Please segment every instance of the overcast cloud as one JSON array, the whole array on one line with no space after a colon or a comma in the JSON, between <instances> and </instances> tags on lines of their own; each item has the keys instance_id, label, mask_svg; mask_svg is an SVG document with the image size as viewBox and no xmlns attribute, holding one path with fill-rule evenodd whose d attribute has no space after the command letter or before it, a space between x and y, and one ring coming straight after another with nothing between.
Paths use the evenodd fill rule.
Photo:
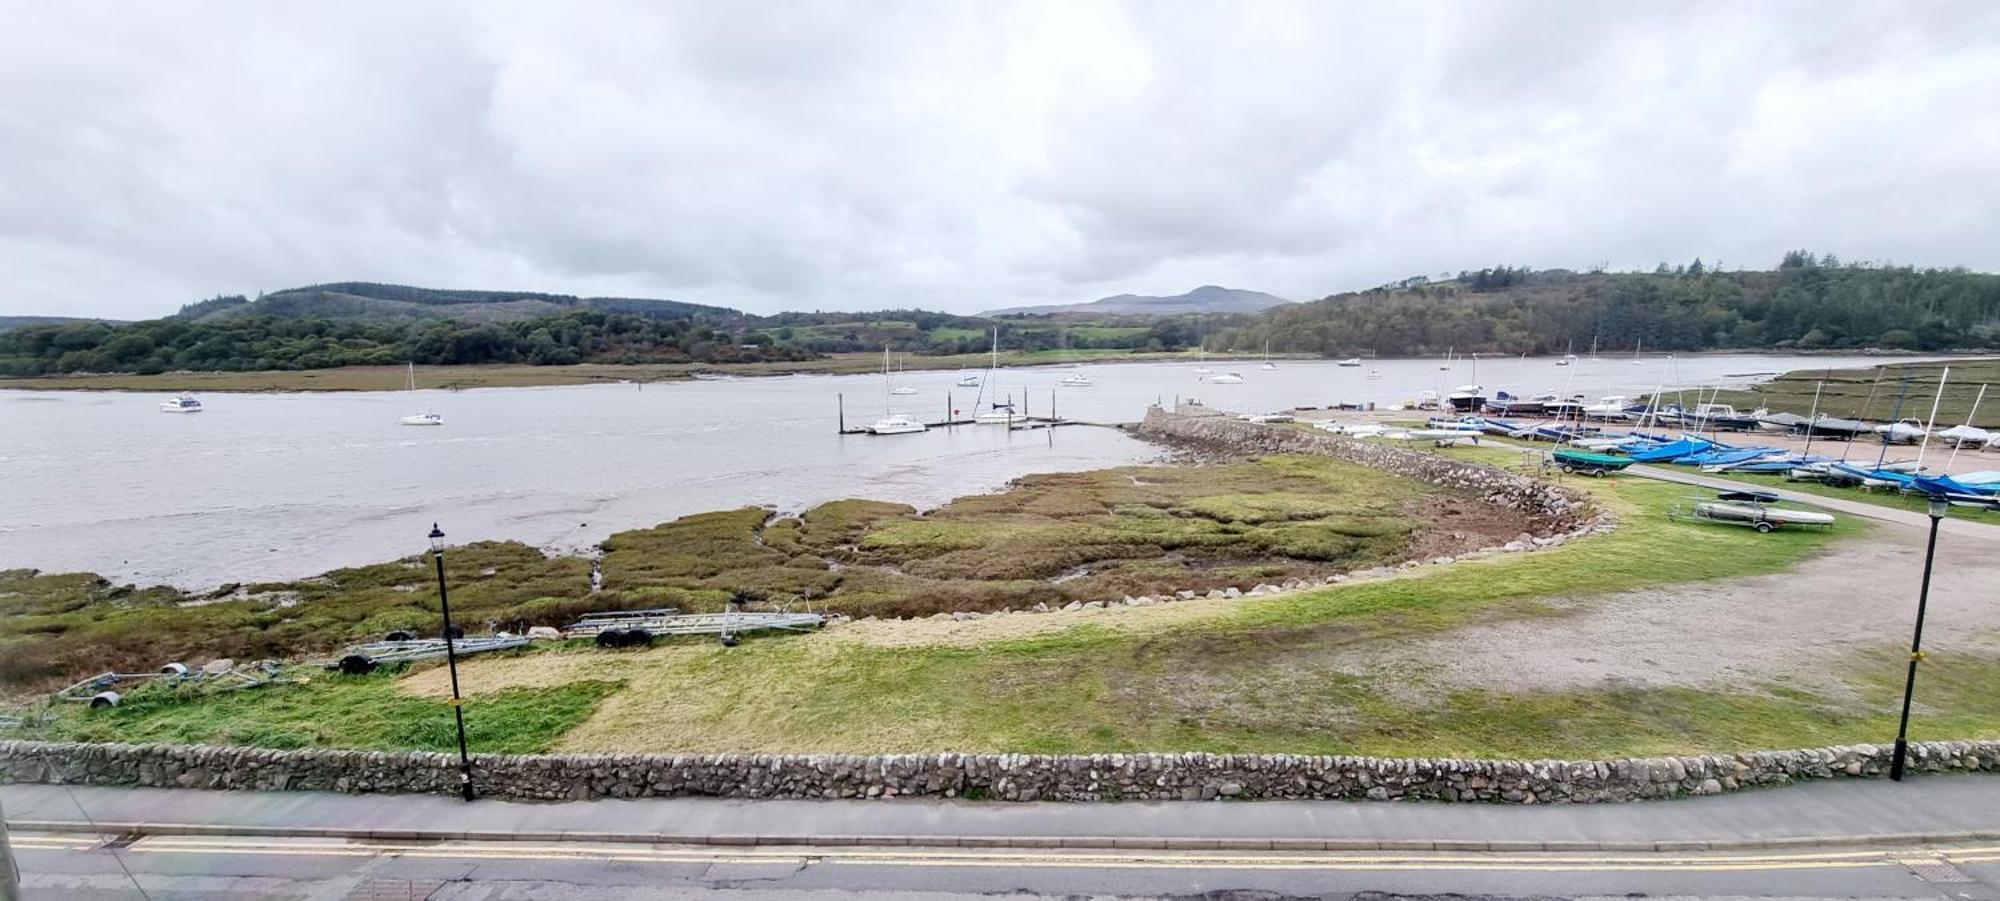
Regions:
<instances>
[{"instance_id":1,"label":"overcast cloud","mask_svg":"<svg viewBox=\"0 0 2000 901\"><path fill-rule=\"evenodd\" d=\"M0 312L151 317L202 297L340 280L680 298L760 311L918 306L964 311L1219 283L1304 299L1411 275L1497 264L1636 267L1695 257L1757 269L1800 246L1856 258L2000 270L2000 3L1087 3L230 2L60 3L7 0L0 52Z\"/></svg>"}]
</instances>

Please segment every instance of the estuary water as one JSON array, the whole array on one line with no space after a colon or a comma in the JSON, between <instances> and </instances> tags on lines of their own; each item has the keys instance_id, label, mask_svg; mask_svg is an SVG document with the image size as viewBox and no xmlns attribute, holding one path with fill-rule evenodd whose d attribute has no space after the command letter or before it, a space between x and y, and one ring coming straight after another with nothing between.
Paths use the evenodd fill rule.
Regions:
<instances>
[{"instance_id":1,"label":"estuary water","mask_svg":"<svg viewBox=\"0 0 2000 901\"><path fill-rule=\"evenodd\" d=\"M959 372L909 372L899 380L918 393L889 398L882 375L709 379L687 383L372 393L207 394L200 415L161 414L162 393L0 391L0 567L97 571L118 580L201 588L223 583L297 578L420 552L433 520L456 542L508 538L558 550L587 546L612 533L702 511L762 504L790 512L844 496L935 506L961 495L988 492L1023 474L1088 469L1157 459L1160 450L1112 429L1079 427L1029 432L972 425L899 436L837 435L838 399L844 396L847 425L864 426L890 409L937 421L952 407L969 418L979 390L955 387ZM1741 384L1794 368L1865 365L1876 359L1732 355L1640 360L1606 358L1557 367L1552 359L1458 361L1442 372L1438 360L1382 360L1347 369L1330 362L1210 361L1213 373L1241 373L1243 384L1212 385L1191 364L1112 364L1003 370L990 379L986 394L1011 395L1030 412L1109 424L1139 420L1148 404L1194 397L1216 408L1247 412L1348 402L1392 403L1470 382L1521 393L1641 394L1658 386ZM398 417L428 410L444 415L443 427L401 427ZM1072 372L1091 379L1090 387L1057 387Z\"/></svg>"}]
</instances>

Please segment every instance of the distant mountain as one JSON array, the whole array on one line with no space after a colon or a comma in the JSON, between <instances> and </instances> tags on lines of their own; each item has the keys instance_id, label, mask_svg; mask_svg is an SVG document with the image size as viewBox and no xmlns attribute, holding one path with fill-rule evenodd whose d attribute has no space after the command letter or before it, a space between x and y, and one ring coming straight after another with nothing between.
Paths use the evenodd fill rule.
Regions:
<instances>
[{"instance_id":1,"label":"distant mountain","mask_svg":"<svg viewBox=\"0 0 2000 901\"><path fill-rule=\"evenodd\" d=\"M993 316L1027 314L1083 313L1174 315L1196 313L1256 313L1291 302L1263 292L1206 285L1180 295L1158 296L1124 294L1107 297L1088 303L1020 307L990 311L982 315Z\"/></svg>"},{"instance_id":2,"label":"distant mountain","mask_svg":"<svg viewBox=\"0 0 2000 901\"><path fill-rule=\"evenodd\" d=\"M8 331L12 329L44 325L57 325L82 322L103 322L117 324L115 320L107 320L84 317L38 316L10 316L0 315L0 332Z\"/></svg>"},{"instance_id":3,"label":"distant mountain","mask_svg":"<svg viewBox=\"0 0 2000 901\"><path fill-rule=\"evenodd\" d=\"M210 323L259 315L293 319L446 319L481 322L514 322L581 310L594 310L660 319L739 319L743 313L727 308L655 299L588 297L524 292L432 289L400 285L352 282L306 286L266 294L253 301L239 296L217 298L188 305L171 318Z\"/></svg>"}]
</instances>

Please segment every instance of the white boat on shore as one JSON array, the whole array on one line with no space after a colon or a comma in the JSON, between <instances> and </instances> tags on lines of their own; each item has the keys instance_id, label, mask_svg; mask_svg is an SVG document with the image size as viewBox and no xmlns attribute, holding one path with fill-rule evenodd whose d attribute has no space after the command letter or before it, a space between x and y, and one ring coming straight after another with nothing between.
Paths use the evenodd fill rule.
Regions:
<instances>
[{"instance_id":1,"label":"white boat on shore","mask_svg":"<svg viewBox=\"0 0 2000 901\"><path fill-rule=\"evenodd\" d=\"M159 408L161 412L172 413L198 413L202 411L202 402L185 393L175 398L161 402Z\"/></svg>"}]
</instances>

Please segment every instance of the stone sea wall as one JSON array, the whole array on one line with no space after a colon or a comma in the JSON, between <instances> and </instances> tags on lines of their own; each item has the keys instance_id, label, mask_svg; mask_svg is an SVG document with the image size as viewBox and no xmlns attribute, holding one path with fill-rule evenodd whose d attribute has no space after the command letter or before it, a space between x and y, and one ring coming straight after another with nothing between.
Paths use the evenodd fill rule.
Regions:
<instances>
[{"instance_id":1,"label":"stone sea wall","mask_svg":"<svg viewBox=\"0 0 2000 901\"><path fill-rule=\"evenodd\" d=\"M1891 748L1884 744L1819 749L1599 761L1510 761L1274 755L1126 754L1075 756L952 754L873 756L807 755L473 755L475 788L483 796L527 800L700 796L807 799L931 796L1017 801L1348 799L1526 803L1616 802L1700 795L1819 779L1881 776L1888 770ZM328 750L275 750L194 746L39 743L0 741L0 782L224 789L453 794L459 779L456 755ZM1912 772L2000 771L2000 741L1921 742L1910 747Z\"/></svg>"},{"instance_id":2,"label":"stone sea wall","mask_svg":"<svg viewBox=\"0 0 2000 901\"><path fill-rule=\"evenodd\" d=\"M1214 455L1310 454L1327 456L1435 485L1477 493L1485 501L1542 518L1553 531L1571 531L1589 516L1590 507L1583 495L1545 481L1487 466L1322 432L1248 422L1212 412L1196 414L1171 412L1153 406L1134 432L1141 437Z\"/></svg>"}]
</instances>

